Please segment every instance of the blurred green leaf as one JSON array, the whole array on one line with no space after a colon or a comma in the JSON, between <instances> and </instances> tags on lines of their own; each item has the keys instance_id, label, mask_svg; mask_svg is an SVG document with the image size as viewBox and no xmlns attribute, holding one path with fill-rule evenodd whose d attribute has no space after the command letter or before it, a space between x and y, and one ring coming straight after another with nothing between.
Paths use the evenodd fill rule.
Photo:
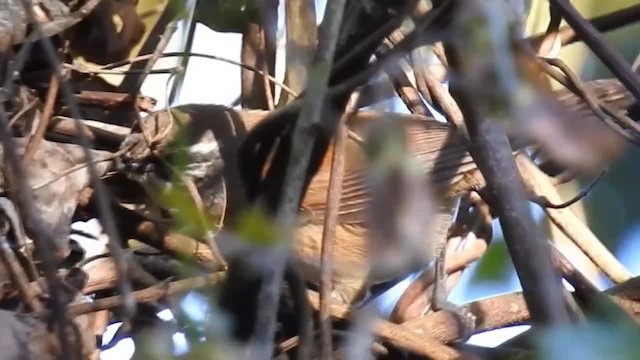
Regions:
<instances>
[{"instance_id":1,"label":"blurred green leaf","mask_svg":"<svg viewBox=\"0 0 640 360\"><path fill-rule=\"evenodd\" d=\"M268 246L275 244L278 240L277 231L276 227L263 211L257 209L253 209L245 212L241 215L237 227L238 230L237 235L243 240L255 245Z\"/></svg>"},{"instance_id":2,"label":"blurred green leaf","mask_svg":"<svg viewBox=\"0 0 640 360\"><path fill-rule=\"evenodd\" d=\"M204 213L198 209L192 197L187 188L178 181L174 181L172 186L164 192L157 194L155 201L161 206L170 210L175 220L179 232L195 238L202 238L218 223L210 215Z\"/></svg>"},{"instance_id":3,"label":"blurred green leaf","mask_svg":"<svg viewBox=\"0 0 640 360\"><path fill-rule=\"evenodd\" d=\"M480 260L477 268L474 274L473 282L494 281L506 278L513 270L513 266L511 263L506 244L502 241L493 241L485 254Z\"/></svg>"},{"instance_id":4,"label":"blurred green leaf","mask_svg":"<svg viewBox=\"0 0 640 360\"><path fill-rule=\"evenodd\" d=\"M255 5L254 0L199 0L196 6L195 16L195 20L205 25L218 32L227 32L242 33L247 26L247 24L256 20L258 16L258 10Z\"/></svg>"},{"instance_id":5,"label":"blurred green leaf","mask_svg":"<svg viewBox=\"0 0 640 360\"><path fill-rule=\"evenodd\" d=\"M168 0L166 11L170 14L172 19L176 20L184 18L188 15L187 0Z\"/></svg>"},{"instance_id":6,"label":"blurred green leaf","mask_svg":"<svg viewBox=\"0 0 640 360\"><path fill-rule=\"evenodd\" d=\"M631 325L628 321L613 321L609 322L592 322L588 324L573 325L569 327L551 328L537 334L538 345L538 359L551 360L598 360L602 359L613 360L631 360L640 358L640 349L637 343L640 333L636 327Z\"/></svg>"}]
</instances>

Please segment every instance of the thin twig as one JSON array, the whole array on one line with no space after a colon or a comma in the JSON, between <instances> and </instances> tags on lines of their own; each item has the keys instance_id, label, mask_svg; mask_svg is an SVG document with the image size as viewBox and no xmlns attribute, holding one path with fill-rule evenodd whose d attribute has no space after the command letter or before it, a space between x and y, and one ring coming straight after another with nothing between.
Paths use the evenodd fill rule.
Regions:
<instances>
[{"instance_id":1,"label":"thin twig","mask_svg":"<svg viewBox=\"0 0 640 360\"><path fill-rule=\"evenodd\" d=\"M461 111L457 104L451 95L444 87L440 81L435 77L429 68L418 65L414 65L414 72L418 89L423 96L423 97L432 99L433 104L441 108L443 111L448 122L462 134L466 134L466 129L463 116Z\"/></svg>"},{"instance_id":2,"label":"thin twig","mask_svg":"<svg viewBox=\"0 0 640 360\"><path fill-rule=\"evenodd\" d=\"M70 85L64 79L61 70L61 64L50 38L43 37L41 44L48 61L53 69L55 75L58 79L64 97L69 105L78 135L79 142L83 150L86 161L89 165L88 170L93 188L95 189L99 215L109 240L109 248L117 268L120 291L129 300L124 302L123 313L125 318L131 318L135 310L135 304L129 295L131 291L131 285L128 280L129 276L129 264L122 249L118 231L110 207L110 201L107 189L100 179L96 167L92 165L95 161L87 136L84 131L79 110ZM37 33L44 36L41 24L34 21L33 10L27 0L22 0ZM59 310L59 316L64 316L64 309L56 307L56 314ZM54 299L57 303L62 300ZM67 341L66 337L60 340ZM59 307L64 305L58 303Z\"/></svg>"},{"instance_id":3,"label":"thin twig","mask_svg":"<svg viewBox=\"0 0 640 360\"><path fill-rule=\"evenodd\" d=\"M224 278L225 273L219 272L204 276L200 276L158 285L141 290L136 291L131 294L132 299L139 303L149 302L155 300L171 295L185 292L217 284ZM111 309L122 306L126 299L121 295L118 295L96 300L92 302L87 302L75 303L68 306L68 314L73 317L97 311Z\"/></svg>"},{"instance_id":4,"label":"thin twig","mask_svg":"<svg viewBox=\"0 0 640 360\"><path fill-rule=\"evenodd\" d=\"M253 71L265 77L270 81L281 88L292 96L298 98L299 94L270 75L265 73L261 70L251 66L226 58L220 56L201 53L187 52L170 52L159 55L163 58L170 57L181 57L185 56L192 57L199 57L224 62L246 69ZM106 65L100 68L103 70L107 70L138 62L145 61L151 58L154 54L146 54L122 61ZM91 73L91 70L81 70L82 72Z\"/></svg>"},{"instance_id":5,"label":"thin twig","mask_svg":"<svg viewBox=\"0 0 640 360\"><path fill-rule=\"evenodd\" d=\"M81 164L76 165L64 170L56 176L50 179L43 183L33 187L33 191L37 191L54 183L62 179L75 172L86 168L91 165L96 165L103 162L111 161L122 154L123 150L118 152L114 153L105 158L101 159L94 160L91 164L86 162Z\"/></svg>"},{"instance_id":6,"label":"thin twig","mask_svg":"<svg viewBox=\"0 0 640 360\"><path fill-rule=\"evenodd\" d=\"M146 64L143 71L143 75L139 77L136 86L132 88L131 94L136 95L138 94L146 78L146 74L151 71L153 67L160 58L162 54L166 48L172 35L176 31L177 27L176 21L174 20L167 24L165 28L164 32L160 37L160 39L154 51L151 55Z\"/></svg>"},{"instance_id":7,"label":"thin twig","mask_svg":"<svg viewBox=\"0 0 640 360\"><path fill-rule=\"evenodd\" d=\"M537 54L542 57L555 57L555 52L559 51L561 46L560 39L560 35L558 34L558 30L562 21L562 17L560 15L553 6L550 6L549 9L550 18L548 26L538 48L536 50Z\"/></svg>"},{"instance_id":8,"label":"thin twig","mask_svg":"<svg viewBox=\"0 0 640 360\"><path fill-rule=\"evenodd\" d=\"M395 64L390 64L386 72L392 83L397 94L411 113L426 116L433 116L425 104L418 91L411 82L407 73L402 67L400 63L393 63Z\"/></svg>"},{"instance_id":9,"label":"thin twig","mask_svg":"<svg viewBox=\"0 0 640 360\"><path fill-rule=\"evenodd\" d=\"M554 203L545 198L534 199L537 204L543 207L554 209L561 209L569 207L588 196L595 186L603 176L608 172L604 168L600 173L589 185L578 194L569 200L561 203Z\"/></svg>"},{"instance_id":10,"label":"thin twig","mask_svg":"<svg viewBox=\"0 0 640 360\"><path fill-rule=\"evenodd\" d=\"M477 309L477 313L484 314L479 319L475 334L517 325L531 324L531 316L521 292L514 292L472 302L468 306L473 309ZM450 314L444 311L438 311L402 324L405 327L415 332L425 334L446 343L454 341L459 338L460 333L457 327L455 318ZM636 277L631 279L624 283L608 289L601 293L607 295L627 313L637 319L637 315L640 310L640 305L636 300L640 291L638 286L640 278ZM345 318L348 313L348 309L339 309L346 311L340 312L335 310L339 318ZM510 309L505 312L501 309Z\"/></svg>"},{"instance_id":11,"label":"thin twig","mask_svg":"<svg viewBox=\"0 0 640 360\"><path fill-rule=\"evenodd\" d=\"M267 106L268 110L273 111L275 108L275 98L272 89L271 84L267 77L262 77L262 83L264 90L267 102ZM262 51L264 60L262 63L263 68L262 70L265 74L269 75L269 68L267 58L267 51L265 47Z\"/></svg>"},{"instance_id":12,"label":"thin twig","mask_svg":"<svg viewBox=\"0 0 640 360\"><path fill-rule=\"evenodd\" d=\"M374 325L374 331L381 339L402 349L408 350L418 355L425 356L430 359L468 359L458 351L443 344L437 340L430 334L419 333L407 326L394 324L385 320L376 319ZM350 313L350 308L342 304L333 304L331 307L331 314L334 319L338 319L347 320ZM308 291L309 301L315 309L319 309L319 296L314 291Z\"/></svg>"},{"instance_id":13,"label":"thin twig","mask_svg":"<svg viewBox=\"0 0 640 360\"><path fill-rule=\"evenodd\" d=\"M542 208L552 223L583 251L586 256L608 277L615 283L620 283L629 279L631 274L602 243L584 223L578 219L576 215L568 208L557 209L547 208ZM520 171L530 192L540 197L544 197L548 201L554 203L560 203L561 199L550 178L540 170L524 155L518 155L516 159Z\"/></svg>"},{"instance_id":14,"label":"thin twig","mask_svg":"<svg viewBox=\"0 0 640 360\"><path fill-rule=\"evenodd\" d=\"M61 295L61 284L56 275L55 262L52 249L54 242L52 235L46 231L41 220L41 216L34 203L33 192L28 186L24 186L25 173L16 151L16 147L9 128L4 103L0 102L0 141L3 146L4 157L6 166L5 171L11 174L9 186L12 195L16 201L23 217L27 221L34 233L34 240L38 254L41 259L50 297L54 312L54 323L64 358L70 358L69 340L66 335L66 331L68 323L64 304ZM35 15L28 0L21 1L29 22L35 25L36 31L43 37L41 24L35 21ZM47 37L43 43L49 46L50 53L56 56L52 45ZM8 86L7 92L12 95L12 86Z\"/></svg>"},{"instance_id":15,"label":"thin twig","mask_svg":"<svg viewBox=\"0 0 640 360\"><path fill-rule=\"evenodd\" d=\"M6 235L0 235L0 257L2 260L10 278L16 289L22 302L32 311L40 311L44 309L44 307L37 298L29 285L29 282L25 275L23 270L20 265L7 240Z\"/></svg>"},{"instance_id":16,"label":"thin twig","mask_svg":"<svg viewBox=\"0 0 640 360\"><path fill-rule=\"evenodd\" d=\"M632 72L629 65L621 53L614 48L593 25L584 19L571 3L569 0L549 0L551 4L555 7L565 20L576 32L581 37L585 43L592 51L605 65L625 86L633 95L640 102L640 77L637 73Z\"/></svg>"},{"instance_id":17,"label":"thin twig","mask_svg":"<svg viewBox=\"0 0 640 360\"><path fill-rule=\"evenodd\" d=\"M333 351L332 342L332 336L330 312L331 300L333 269L333 252L337 222L340 204L344 174L345 160L345 151L347 136L346 121L357 109L358 94L356 91L352 96L343 115L340 120L338 126L338 130L335 138L331 168L327 196L326 213L324 219L321 250L321 271L320 294L320 311L319 318L321 333L321 359L330 359Z\"/></svg>"},{"instance_id":18,"label":"thin twig","mask_svg":"<svg viewBox=\"0 0 640 360\"><path fill-rule=\"evenodd\" d=\"M14 233L19 234L22 229L15 228L21 224L14 223L11 219L17 219L16 209L12 202L5 198L0 198L0 207L5 214L6 219L0 237L0 255L11 280L17 290L20 297L27 306L33 311L40 311L44 309L43 305L38 299L34 291L29 285L29 281L17 259L6 237L9 227L13 227Z\"/></svg>"},{"instance_id":19,"label":"thin twig","mask_svg":"<svg viewBox=\"0 0 640 360\"><path fill-rule=\"evenodd\" d=\"M327 85L332 64L346 0L331 0L327 2L324 19L320 32L317 51L309 75L310 82L305 101L293 132L292 147L288 161L288 167L284 182L284 192L281 204L277 211L277 222L286 233L288 239L294 229L307 170L311 157L312 144L315 139L315 131L309 131L320 123L321 108L327 92ZM272 258L271 267L263 277L264 281L258 296L260 306L257 310L256 326L251 345L253 356L263 356L272 352L278 302L287 253L287 247L282 245L272 248L268 256Z\"/></svg>"},{"instance_id":20,"label":"thin twig","mask_svg":"<svg viewBox=\"0 0 640 360\"><path fill-rule=\"evenodd\" d=\"M451 82L452 93L462 111L472 145L471 154L486 182L492 198L493 209L499 218L509 252L522 286L527 304L535 322L542 325L565 324L570 320L562 298L563 287L559 276L552 267L549 247L541 231L530 214L529 203L522 180L517 168L510 145L503 126L490 118L500 118L499 110L484 103L479 103L478 97L487 90L481 81L470 81L475 73L504 78L513 76L512 70L505 68L495 68L495 54L504 51L504 56L512 57L509 30L506 21L499 23L488 14L500 14L498 4L478 0L465 2L465 6L458 6L454 25L457 33L444 45L450 68L458 74ZM470 34L477 31L490 36L500 33L503 37L490 38L491 47L486 48L486 44L478 41L479 37ZM510 79L500 82L501 88L493 90L497 95L509 91ZM477 68L478 59L484 59L483 64L491 64L483 68ZM504 64L508 66L514 59L505 57ZM487 51L485 55L474 51Z\"/></svg>"},{"instance_id":21,"label":"thin twig","mask_svg":"<svg viewBox=\"0 0 640 360\"><path fill-rule=\"evenodd\" d=\"M628 7L590 19L589 21L599 32L605 32L621 28L636 22L640 19L640 5L633 5ZM562 46L565 46L581 40L583 39L569 26L564 26L559 29L558 32ZM540 42L545 37L545 33L530 36L528 39L534 45Z\"/></svg>"},{"instance_id":22,"label":"thin twig","mask_svg":"<svg viewBox=\"0 0 640 360\"><path fill-rule=\"evenodd\" d=\"M52 75L43 111L38 123L35 133L29 139L26 146L23 157L23 162L24 166L28 166L32 161L35 154L43 139L53 113L55 102L57 98L59 86L59 81L55 75Z\"/></svg>"},{"instance_id":23,"label":"thin twig","mask_svg":"<svg viewBox=\"0 0 640 360\"><path fill-rule=\"evenodd\" d=\"M286 0L285 5L286 27L286 65L284 82L299 94L305 89L308 79L308 67L312 61L316 46L317 37L316 14L315 4L313 1L301 0ZM279 106L289 103L292 99L286 94L281 94L278 103Z\"/></svg>"},{"instance_id":24,"label":"thin twig","mask_svg":"<svg viewBox=\"0 0 640 360\"><path fill-rule=\"evenodd\" d=\"M419 36L421 44L426 44L438 41L442 35L436 31L442 17L449 13L454 2L451 0L445 0L443 5L427 13L418 23L413 31L406 36L395 46L369 65L366 69L354 75L348 79L330 88L329 93L330 96L335 96L339 94L343 94L365 83L370 79L388 64L400 57L404 56L404 52L411 50L415 44Z\"/></svg>"},{"instance_id":25,"label":"thin twig","mask_svg":"<svg viewBox=\"0 0 640 360\"><path fill-rule=\"evenodd\" d=\"M640 68L640 52L636 57L631 66L632 71L637 72L638 68Z\"/></svg>"},{"instance_id":26,"label":"thin twig","mask_svg":"<svg viewBox=\"0 0 640 360\"><path fill-rule=\"evenodd\" d=\"M44 24L38 22L40 30L33 32L25 39L16 39L13 44L24 43L28 44L41 39L50 37L59 33L69 28L83 20L87 15L91 13L102 0L88 0L77 10L69 15ZM32 15L34 9L30 7L27 11L27 18L30 22L36 18Z\"/></svg>"},{"instance_id":27,"label":"thin twig","mask_svg":"<svg viewBox=\"0 0 640 360\"><path fill-rule=\"evenodd\" d=\"M85 74L96 75L104 74L107 75L122 75L137 74L141 75L172 74L181 71L181 67L174 67L159 69L143 70L145 69L129 69L125 70L107 69L92 69L83 65L79 64L74 65L70 64L63 64L63 68L70 69L79 73Z\"/></svg>"},{"instance_id":28,"label":"thin twig","mask_svg":"<svg viewBox=\"0 0 640 360\"><path fill-rule=\"evenodd\" d=\"M26 105L16 113L14 114L10 120L8 125L10 129L18 120L20 120L23 115L28 111L32 109L39 102L38 100L34 100L32 101Z\"/></svg>"},{"instance_id":29,"label":"thin twig","mask_svg":"<svg viewBox=\"0 0 640 360\"><path fill-rule=\"evenodd\" d=\"M640 146L640 125L619 111L616 111L609 106L600 101L584 83L579 78L564 61L558 58L553 59L546 59L540 62L544 69L550 76L582 99L585 103L601 121L629 141ZM555 66L561 70L564 76L553 69L549 65Z\"/></svg>"}]
</instances>

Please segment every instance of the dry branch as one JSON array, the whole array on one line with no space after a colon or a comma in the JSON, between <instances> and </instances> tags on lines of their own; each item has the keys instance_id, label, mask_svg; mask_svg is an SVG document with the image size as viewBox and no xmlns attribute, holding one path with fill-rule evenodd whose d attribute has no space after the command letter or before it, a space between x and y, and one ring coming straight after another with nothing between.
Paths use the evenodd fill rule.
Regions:
<instances>
[{"instance_id":1,"label":"dry branch","mask_svg":"<svg viewBox=\"0 0 640 360\"><path fill-rule=\"evenodd\" d=\"M620 283L628 280L631 276L630 272L626 269L581 220L568 208L553 209L542 207L553 224L557 227L587 255L589 259L601 269L606 276L616 283ZM561 203L562 200L556 188L549 177L541 171L523 154L516 157L520 173L525 181L527 188L537 196L543 198L552 203Z\"/></svg>"}]
</instances>

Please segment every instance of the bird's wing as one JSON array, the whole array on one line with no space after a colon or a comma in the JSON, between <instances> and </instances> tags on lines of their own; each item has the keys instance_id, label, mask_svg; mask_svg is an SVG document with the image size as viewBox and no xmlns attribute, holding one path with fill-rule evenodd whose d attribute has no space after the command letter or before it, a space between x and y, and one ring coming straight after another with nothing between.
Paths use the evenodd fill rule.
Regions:
<instances>
[{"instance_id":1,"label":"bird's wing","mask_svg":"<svg viewBox=\"0 0 640 360\"><path fill-rule=\"evenodd\" d=\"M451 183L460 179L463 173L475 167L473 161L462 143L449 125L433 120L401 119L406 132L410 151L420 162L426 173L430 173L434 184L438 189L441 185L446 188ZM359 224L365 221L365 210L370 197L365 172L367 160L361 147L355 140L348 138L345 161L345 172L338 216L341 223L350 223ZM331 160L330 155L325 158L322 169L313 180L303 203L303 207L314 221L322 221L326 208L327 191L329 184ZM360 136L365 129L358 124L353 130Z\"/></svg>"}]
</instances>

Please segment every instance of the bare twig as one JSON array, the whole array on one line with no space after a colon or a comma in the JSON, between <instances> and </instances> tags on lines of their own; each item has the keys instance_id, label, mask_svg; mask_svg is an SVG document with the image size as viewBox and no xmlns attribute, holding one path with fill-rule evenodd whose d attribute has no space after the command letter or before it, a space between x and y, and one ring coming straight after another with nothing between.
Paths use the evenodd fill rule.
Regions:
<instances>
[{"instance_id":1,"label":"bare twig","mask_svg":"<svg viewBox=\"0 0 640 360\"><path fill-rule=\"evenodd\" d=\"M379 71L393 61L402 56L414 46L419 36L421 43L426 44L439 40L440 34L436 31L438 27L442 17L448 14L452 7L453 0L445 0L443 5L429 12L419 21L414 30L405 37L394 47L382 55L374 62L364 70L354 75L347 80L334 86L329 90L329 94L333 96L347 92L363 84ZM335 67L338 68L338 63Z\"/></svg>"},{"instance_id":2,"label":"bare twig","mask_svg":"<svg viewBox=\"0 0 640 360\"><path fill-rule=\"evenodd\" d=\"M268 37L266 33L267 29L257 18L257 21L250 21L245 28L242 36L241 59L241 63L250 65L256 68L260 68L265 74L270 74L274 59L268 55L273 55L272 49L267 49L270 45ZM254 71L243 68L241 70L241 106L244 108L273 110L273 97L271 91L271 84L264 76L258 77ZM271 12L271 10L266 8L270 6L265 3L262 7Z\"/></svg>"},{"instance_id":3,"label":"bare twig","mask_svg":"<svg viewBox=\"0 0 640 360\"><path fill-rule=\"evenodd\" d=\"M426 271L407 288L395 307L390 320L397 323L401 323L419 317L424 313L425 309L429 309L432 292L427 290L435 283L435 269L432 267ZM447 252L445 274L450 275L459 272L482 257L485 253L488 247L488 243L485 239L477 238L474 236L470 244L467 244L464 249L458 252Z\"/></svg>"},{"instance_id":4,"label":"bare twig","mask_svg":"<svg viewBox=\"0 0 640 360\"><path fill-rule=\"evenodd\" d=\"M558 32L562 19L560 15L554 7L550 5L549 10L550 16L550 20L547 28L538 48L536 50L537 54L542 57L555 57L555 54L559 51L561 46L560 39Z\"/></svg>"},{"instance_id":5,"label":"bare twig","mask_svg":"<svg viewBox=\"0 0 640 360\"><path fill-rule=\"evenodd\" d=\"M181 57L185 56L192 57L199 57L223 62L238 66L255 72L266 78L273 83L277 85L294 97L298 97L299 94L270 75L257 68L226 58L214 55L200 53L186 52L170 52L159 55L163 58L168 57ZM141 55L134 58L125 60L111 64L106 65L101 68L103 70L113 69L119 67L129 64L149 60L154 54L147 54L145 55ZM85 73L93 73L93 71L87 69L85 70L79 70Z\"/></svg>"},{"instance_id":6,"label":"bare twig","mask_svg":"<svg viewBox=\"0 0 640 360\"><path fill-rule=\"evenodd\" d=\"M285 78L284 82L296 92L301 93L305 88L307 84L308 67L312 62L317 40L316 11L314 2L302 0L285 0L286 29L286 63ZM284 105L292 100L288 94L281 94L278 105Z\"/></svg>"},{"instance_id":7,"label":"bare twig","mask_svg":"<svg viewBox=\"0 0 640 360\"><path fill-rule=\"evenodd\" d=\"M87 15L91 13L102 0L88 0L77 10L67 16L38 26L41 30L31 33L27 39L15 39L14 44L23 42L26 43L30 43L41 39L50 37L63 31L82 21ZM29 8L27 11L27 19L31 22L35 17L30 14L33 14L33 9L29 3Z\"/></svg>"},{"instance_id":8,"label":"bare twig","mask_svg":"<svg viewBox=\"0 0 640 360\"><path fill-rule=\"evenodd\" d=\"M317 51L309 75L309 90L294 130L293 135L292 147L288 161L288 167L284 182L284 192L281 204L277 211L277 223L285 230L288 239L294 229L308 165L310 161L312 147L308 145L314 143L315 131L309 131L320 123L321 108L327 91L327 84L332 64L339 31L344 11L345 0L332 0L327 3L324 20L320 33ZM252 340L252 352L256 357L271 353L276 320L276 313L287 252L287 245L275 245L268 256L272 258L271 267L263 277L264 281L259 294L259 306L254 336Z\"/></svg>"},{"instance_id":9,"label":"bare twig","mask_svg":"<svg viewBox=\"0 0 640 360\"><path fill-rule=\"evenodd\" d=\"M468 359L458 351L442 344L434 338L429 334L421 334L414 332L411 328L396 324L383 320L375 320L374 327L375 334L383 340L401 348L426 357L432 359ZM347 320L351 311L347 306L340 304L333 304L331 307L331 314L333 318ZM319 309L319 298L316 292L309 291L308 294L310 303L315 309Z\"/></svg>"},{"instance_id":10,"label":"bare twig","mask_svg":"<svg viewBox=\"0 0 640 360\"><path fill-rule=\"evenodd\" d=\"M154 51L151 55L144 67L143 74L138 78L137 85L132 88L131 94L135 96L139 93L147 74L150 72L166 48L172 35L176 31L177 27L176 21L175 20L168 23Z\"/></svg>"},{"instance_id":11,"label":"bare twig","mask_svg":"<svg viewBox=\"0 0 640 360\"><path fill-rule=\"evenodd\" d=\"M640 67L640 53L639 53L634 60L631 66L632 71L637 72L637 71Z\"/></svg>"},{"instance_id":12,"label":"bare twig","mask_svg":"<svg viewBox=\"0 0 640 360\"><path fill-rule=\"evenodd\" d=\"M389 64L387 71L386 72L392 83L397 94L412 114L428 116L432 115L422 99L419 92L413 85L409 79L407 72L402 67L400 63Z\"/></svg>"},{"instance_id":13,"label":"bare twig","mask_svg":"<svg viewBox=\"0 0 640 360\"><path fill-rule=\"evenodd\" d=\"M6 269L23 302L33 311L40 311L44 309L43 305L36 296L36 294L29 285L29 281L17 259L6 237L10 227L14 227L13 229L15 234L19 234L22 230L15 228L20 225L13 222L12 218L17 219L16 209L13 204L6 198L0 198L0 207L5 214L6 218L6 222L1 230L0 239L0 257L4 263Z\"/></svg>"},{"instance_id":14,"label":"bare twig","mask_svg":"<svg viewBox=\"0 0 640 360\"><path fill-rule=\"evenodd\" d=\"M531 320L531 315L526 304L522 293L517 292L501 295L469 303L468 306L484 316L479 317L475 333L476 334L510 326L529 324ZM459 338L460 334L454 316L443 311L430 313L423 317L408 321L401 325L414 332L428 335L445 343L449 343ZM633 278L624 283L606 290L603 294L607 294L614 302L630 315L637 319L640 309L640 305L637 301L639 293L639 286L640 278Z\"/></svg>"},{"instance_id":15,"label":"bare twig","mask_svg":"<svg viewBox=\"0 0 640 360\"><path fill-rule=\"evenodd\" d=\"M320 310L321 348L321 359L330 359L332 352L332 335L330 314L333 268L333 252L338 215L340 203L344 173L345 152L347 136L346 121L357 109L358 93L353 93L346 110L339 123L337 133L335 139L328 191L327 196L327 212L324 218L321 253Z\"/></svg>"},{"instance_id":16,"label":"bare twig","mask_svg":"<svg viewBox=\"0 0 640 360\"><path fill-rule=\"evenodd\" d=\"M598 31L605 32L617 29L631 24L640 20L640 5L634 5L588 20ZM570 26L564 26L557 31L562 45L565 46L582 40L581 36ZM534 45L542 41L546 34L544 33L529 37L529 41Z\"/></svg>"},{"instance_id":17,"label":"bare twig","mask_svg":"<svg viewBox=\"0 0 640 360\"><path fill-rule=\"evenodd\" d=\"M507 246L523 289L527 305L536 323L547 325L566 323L569 319L562 297L562 283L552 267L549 248L541 231L537 226L530 214L528 201L522 179L518 171L508 139L502 126L486 117L500 118L495 109L491 110L487 109L486 104L478 104L479 93L487 91L478 77L473 80L473 72L493 75L497 78L512 77L511 69L493 67L477 68L479 58L486 60L481 64L489 64L489 59L494 60L498 51L507 51L509 37L506 21L492 25L493 32L489 32L488 22L495 22L496 18L490 18L489 14L501 16L495 3L474 1L459 7L457 17L454 22L456 26L455 42L445 43L446 53L451 69L457 72L457 76L451 84L452 93L463 113L472 145L471 154L486 181L491 194L493 207L500 220ZM484 32L486 36L492 36L499 32L503 37L491 38L491 46L488 50L485 43L480 43L470 33L478 31ZM507 82L503 81L499 84L506 87L494 90L498 95L508 91ZM511 52L505 52L503 56L512 56ZM502 60L509 63L511 58Z\"/></svg>"},{"instance_id":18,"label":"bare twig","mask_svg":"<svg viewBox=\"0 0 640 360\"><path fill-rule=\"evenodd\" d=\"M600 101L569 67L569 66L557 57L556 59L546 59L541 62L542 67L550 76L582 99L584 102L600 120L629 141L640 146L640 125L620 112L613 109ZM563 74L559 74L555 69L548 65L554 66L561 70Z\"/></svg>"},{"instance_id":19,"label":"bare twig","mask_svg":"<svg viewBox=\"0 0 640 360\"><path fill-rule=\"evenodd\" d=\"M39 146L43 139L51 118L58 93L59 85L59 81L55 75L52 75L43 111L38 123L35 133L30 137L25 149L23 157L23 164L27 167L31 162Z\"/></svg>"},{"instance_id":20,"label":"bare twig","mask_svg":"<svg viewBox=\"0 0 640 360\"><path fill-rule=\"evenodd\" d=\"M40 102L38 100L34 100L27 104L21 109L13 115L9 122L9 125L10 129L18 120L20 120L23 115L30 110L37 104Z\"/></svg>"},{"instance_id":21,"label":"bare twig","mask_svg":"<svg viewBox=\"0 0 640 360\"><path fill-rule=\"evenodd\" d=\"M548 208L543 208L552 223L556 226L584 252L587 257L602 270L604 274L617 284L628 280L631 276L629 272L602 243L584 223L578 219L571 209L565 208L558 209ZM536 195L544 197L548 201L552 203L561 203L561 198L548 176L540 171L525 155L519 155L516 159L519 168L528 188Z\"/></svg>"},{"instance_id":22,"label":"bare twig","mask_svg":"<svg viewBox=\"0 0 640 360\"><path fill-rule=\"evenodd\" d=\"M431 99L434 104L442 109L448 122L457 129L462 134L466 134L466 130L463 117L460 109L451 95L444 87L440 81L435 77L429 69L420 65L414 65L414 72L418 88L423 97Z\"/></svg>"},{"instance_id":23,"label":"bare twig","mask_svg":"<svg viewBox=\"0 0 640 360\"><path fill-rule=\"evenodd\" d=\"M34 203L32 190L21 181L25 178L24 170L17 154L14 140L11 136L8 124L4 103L0 101L0 141L3 146L4 160L7 165L5 169L10 175L8 183L11 195L18 204L22 216L34 232L34 240L38 254L42 262L43 268L54 310L54 314L57 324L56 328L64 357L69 358L68 340L64 331L68 322L65 311L65 305L62 301L61 294L60 280L56 277L55 266L52 247L54 243L52 236L44 229L41 217Z\"/></svg>"},{"instance_id":24,"label":"bare twig","mask_svg":"<svg viewBox=\"0 0 640 360\"><path fill-rule=\"evenodd\" d=\"M130 264L126 261L124 252L121 247L117 229L115 225L115 221L109 206L110 200L106 187L101 181L95 166L92 165L95 162L87 136L84 132L80 118L80 112L73 97L73 92L69 84L65 82L61 72L61 63L57 56L54 46L49 38L43 38L41 45L44 51L48 61L53 69L55 75L58 79L63 94L67 102L70 106L70 110L78 133L78 140L82 147L86 161L89 165L88 170L92 185L96 192L98 211L102 223L109 238L109 248L114 259L118 271L121 293L131 300L125 301L123 309L125 317L128 318L132 316L135 310L135 304L131 298L127 295L131 293L131 285L128 281L129 269ZM44 36L43 31L39 23L33 21L34 18L33 11L27 0L22 0L31 21L34 23L35 30L39 35ZM56 307L56 313L59 312L60 316L64 316L64 309ZM60 299L54 299L55 302L60 302ZM66 342L66 337L60 341ZM64 304L57 304L58 307ZM53 289L55 289L55 283Z\"/></svg>"},{"instance_id":25,"label":"bare twig","mask_svg":"<svg viewBox=\"0 0 640 360\"><path fill-rule=\"evenodd\" d=\"M625 86L634 96L640 102L640 76L631 71L630 66L619 51L618 51L608 42L604 38L593 25L584 19L571 3L569 0L549 0L551 4L555 7L565 20L576 32L583 40L592 51L605 65Z\"/></svg>"},{"instance_id":26,"label":"bare twig","mask_svg":"<svg viewBox=\"0 0 640 360\"><path fill-rule=\"evenodd\" d=\"M533 200L540 206L552 209L560 209L569 207L588 196L595 186L604 175L608 171L603 170L585 189L581 190L579 194L575 195L574 197L567 201L560 203L554 203L545 198L539 198Z\"/></svg>"},{"instance_id":27,"label":"bare twig","mask_svg":"<svg viewBox=\"0 0 640 360\"><path fill-rule=\"evenodd\" d=\"M131 294L133 300L139 303L148 302L172 295L217 284L223 279L225 274L222 272L196 277L158 285L141 290L136 291ZM117 295L89 302L71 304L68 308L69 315L73 317L88 313L120 307L127 300L121 295Z\"/></svg>"}]
</instances>

